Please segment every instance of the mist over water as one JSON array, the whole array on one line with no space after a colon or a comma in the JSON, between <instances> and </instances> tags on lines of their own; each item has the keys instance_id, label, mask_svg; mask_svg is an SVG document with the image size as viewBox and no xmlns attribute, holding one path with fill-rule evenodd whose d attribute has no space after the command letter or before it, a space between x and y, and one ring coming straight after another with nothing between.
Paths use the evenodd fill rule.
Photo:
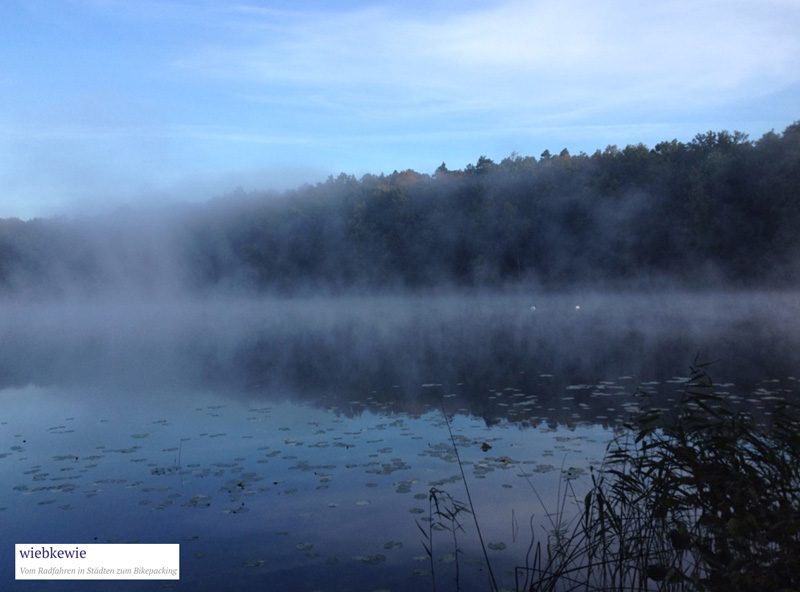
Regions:
<instances>
[{"instance_id":1,"label":"mist over water","mask_svg":"<svg viewBox=\"0 0 800 592\"><path fill-rule=\"evenodd\" d=\"M5 304L0 326L7 347L0 361L1 387L46 386L105 386L124 392L163 386L190 392L199 388L219 388L233 397L256 398L273 396L277 392L310 399L343 400L370 394L412 407L431 395L430 384L472 395L473 411L491 417L484 395L490 390L512 387L533 392L541 389L544 374L553 397L568 385L597 383L626 376L634 389L637 383L684 375L693 361L712 362L711 375L749 391L764 379L794 375L798 360L800 304L795 293L578 293L522 294L463 294L276 298L130 299Z\"/></svg>"},{"instance_id":2,"label":"mist over water","mask_svg":"<svg viewBox=\"0 0 800 592\"><path fill-rule=\"evenodd\" d=\"M463 499L463 489L442 411L452 414L452 426L500 582L512 587L514 567L523 564L531 533L519 527L544 511L531 486L552 509L563 478L579 489L588 485L588 468L601 466L606 444L636 409L643 392L667 408L680 397L689 365L697 359L714 362L709 371L735 404L768 420L775 398L798 398L800 299L793 293L518 293L473 293L282 297L104 298L4 303L0 323L4 351L0 359L0 517L15 517L4 530L3 541L46 540L89 542L181 542L183 588L198 590L255 588L266 580L285 589L371 587L376 581L397 590L415 590L431 581L417 525L426 515L432 486ZM485 568L473 529L467 525L460 543L463 590L485 590ZM66 590L141 590L141 583L63 583ZM451 548L440 538L436 567L439 578L453 578ZM9 567L0 567L0 577L11 579Z\"/></svg>"}]
</instances>

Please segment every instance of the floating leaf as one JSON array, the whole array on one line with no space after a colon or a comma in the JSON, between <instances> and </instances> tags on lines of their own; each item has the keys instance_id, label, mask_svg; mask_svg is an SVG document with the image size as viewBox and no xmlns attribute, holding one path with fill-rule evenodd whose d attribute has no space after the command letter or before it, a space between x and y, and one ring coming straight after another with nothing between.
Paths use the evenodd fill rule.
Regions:
<instances>
[{"instance_id":1,"label":"floating leaf","mask_svg":"<svg viewBox=\"0 0 800 592\"><path fill-rule=\"evenodd\" d=\"M386 560L386 556L381 554L374 554L376 555L358 556L353 557L353 560L370 565L375 565L383 562Z\"/></svg>"},{"instance_id":2,"label":"floating leaf","mask_svg":"<svg viewBox=\"0 0 800 592\"><path fill-rule=\"evenodd\" d=\"M384 545L384 549L389 550L402 548L403 547L403 543L399 541L394 541L393 540L386 542Z\"/></svg>"}]
</instances>

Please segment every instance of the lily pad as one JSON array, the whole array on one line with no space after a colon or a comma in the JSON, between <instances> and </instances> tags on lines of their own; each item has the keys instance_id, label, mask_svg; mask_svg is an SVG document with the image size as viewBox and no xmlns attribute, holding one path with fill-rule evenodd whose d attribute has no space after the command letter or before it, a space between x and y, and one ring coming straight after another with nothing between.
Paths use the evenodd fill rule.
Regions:
<instances>
[{"instance_id":1,"label":"lily pad","mask_svg":"<svg viewBox=\"0 0 800 592\"><path fill-rule=\"evenodd\" d=\"M375 555L357 556L353 557L353 560L370 565L375 565L383 562L386 560L386 556L382 554L373 554Z\"/></svg>"}]
</instances>

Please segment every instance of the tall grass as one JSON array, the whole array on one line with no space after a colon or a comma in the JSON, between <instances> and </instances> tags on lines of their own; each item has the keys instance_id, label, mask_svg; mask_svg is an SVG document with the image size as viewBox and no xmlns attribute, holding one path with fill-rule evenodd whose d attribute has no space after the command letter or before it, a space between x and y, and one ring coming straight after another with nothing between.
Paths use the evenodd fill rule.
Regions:
<instances>
[{"instance_id":1,"label":"tall grass","mask_svg":"<svg viewBox=\"0 0 800 592\"><path fill-rule=\"evenodd\" d=\"M434 547L435 538L434 531L444 531L449 532L452 539L452 554L455 567L454 582L456 591L460 590L460 557L461 551L458 539L458 533L464 531L460 518L461 513L471 514L470 509L464 504L445 491L432 486L429 491L429 510L426 529L419 521L415 521L422 535L422 543L429 560L432 587L432 591L436 592L436 577Z\"/></svg>"},{"instance_id":2,"label":"tall grass","mask_svg":"<svg viewBox=\"0 0 800 592\"><path fill-rule=\"evenodd\" d=\"M717 392L704 364L695 364L679 406L669 411L649 407L630 425L631 431L610 443L603 469L593 473L591 490L581 499L567 482L564 495L577 506L574 519L560 521L546 539L532 546L528 563L517 572L525 575L521 588L532 591L578 590L763 591L800 590L800 414L797 407L786 403L777 410L774 423L767 427L758 425L749 414L732 411Z\"/></svg>"},{"instance_id":3,"label":"tall grass","mask_svg":"<svg viewBox=\"0 0 800 592\"><path fill-rule=\"evenodd\" d=\"M442 412L460 471L461 478L466 492L469 512L472 516L487 569L489 580L490 588L492 592L498 592L498 587L497 582L494 574L483 537L478 518L475 509L459 452L448 416L444 408L442 408Z\"/></svg>"}]
</instances>

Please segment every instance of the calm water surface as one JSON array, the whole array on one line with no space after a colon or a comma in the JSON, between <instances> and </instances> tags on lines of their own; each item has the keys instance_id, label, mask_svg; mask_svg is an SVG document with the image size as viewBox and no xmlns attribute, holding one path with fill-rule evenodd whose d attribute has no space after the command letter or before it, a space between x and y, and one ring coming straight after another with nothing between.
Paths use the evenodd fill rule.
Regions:
<instances>
[{"instance_id":1,"label":"calm water surface","mask_svg":"<svg viewBox=\"0 0 800 592\"><path fill-rule=\"evenodd\" d=\"M667 407L680 396L689 365L697 356L710 361L719 390L768 421L773 400L797 395L800 366L799 300L794 294L583 296L390 297L287 300L7 305L0 320L3 349L0 361L0 540L3 590L228 590L253 589L322 590L415 590L431 586L431 564L420 540L428 526L431 487L467 501L444 416L448 413L494 571L503 588L514 589L514 566L523 566L532 535L543 541L563 487L586 490L589 469L600 465L605 447L646 394ZM180 582L14 582L11 550L14 542L180 542L182 576ZM462 590L488 590L486 569L471 516L462 513L457 543ZM455 546L450 532L434 531L434 571L439 589L455 589Z\"/></svg>"}]
</instances>

